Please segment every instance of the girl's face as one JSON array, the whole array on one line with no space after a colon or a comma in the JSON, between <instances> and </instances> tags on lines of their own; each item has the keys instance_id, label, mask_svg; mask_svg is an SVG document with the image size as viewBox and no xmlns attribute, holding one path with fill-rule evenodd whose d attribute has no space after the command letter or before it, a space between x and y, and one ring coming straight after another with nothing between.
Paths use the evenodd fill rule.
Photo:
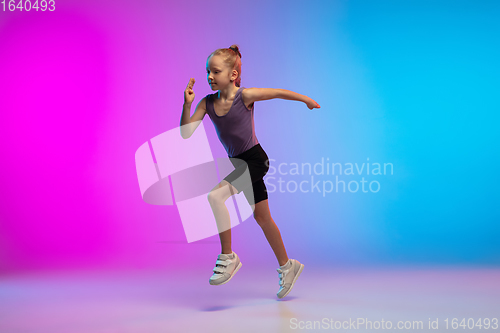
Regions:
<instances>
[{"instance_id":1,"label":"girl's face","mask_svg":"<svg viewBox=\"0 0 500 333\"><path fill-rule=\"evenodd\" d=\"M218 90L223 89L229 85L234 85L234 81L231 83L231 78L234 80L237 76L237 70L230 71L226 64L225 64L220 56L215 55L209 58L207 62L207 79L209 84L213 90Z\"/></svg>"}]
</instances>

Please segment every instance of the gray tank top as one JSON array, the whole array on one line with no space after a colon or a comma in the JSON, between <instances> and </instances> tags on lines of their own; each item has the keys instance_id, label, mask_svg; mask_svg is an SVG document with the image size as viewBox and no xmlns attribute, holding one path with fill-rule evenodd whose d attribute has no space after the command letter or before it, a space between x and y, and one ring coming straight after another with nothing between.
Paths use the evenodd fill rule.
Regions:
<instances>
[{"instance_id":1,"label":"gray tank top","mask_svg":"<svg viewBox=\"0 0 500 333\"><path fill-rule=\"evenodd\" d=\"M245 87L240 87L236 93L231 107L228 113L224 116L220 116L215 113L213 101L217 97L217 93L206 95L206 110L213 123L220 141L223 145L228 154L228 157L234 157L246 151L259 143L255 135L254 122L254 104L250 110L245 105L242 98L242 92Z\"/></svg>"}]
</instances>

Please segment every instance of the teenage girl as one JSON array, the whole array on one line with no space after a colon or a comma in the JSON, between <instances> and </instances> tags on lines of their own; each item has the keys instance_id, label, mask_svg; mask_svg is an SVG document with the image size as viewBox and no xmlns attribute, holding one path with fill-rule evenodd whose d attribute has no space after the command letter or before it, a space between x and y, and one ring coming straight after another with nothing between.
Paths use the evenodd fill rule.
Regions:
<instances>
[{"instance_id":1,"label":"teenage girl","mask_svg":"<svg viewBox=\"0 0 500 333\"><path fill-rule=\"evenodd\" d=\"M198 104L192 117L191 108L195 95L193 89L195 79L191 78L184 92L184 102L181 120L181 135L185 138L189 138L206 114L211 118L219 138L227 152L235 170L214 187L207 196L217 222L221 244L221 252L218 256L213 273L209 280L210 285L220 285L228 282L242 266L239 256L231 250L231 239L230 218L225 202L230 196L243 191L253 210L253 216L262 229L280 265L278 269L280 288L276 296L283 298L289 293L304 267L298 260L288 258L280 233L269 211L267 190L263 178L269 168L269 158L256 138L254 126L254 102L278 98L304 102L309 109L320 108L319 104L311 98L288 90L267 88L241 88L241 54L237 45L231 47L218 49L211 53L207 60L206 66L208 83L215 93L206 95ZM242 182L240 177L248 168L251 182ZM196 122L195 126L182 126Z\"/></svg>"}]
</instances>

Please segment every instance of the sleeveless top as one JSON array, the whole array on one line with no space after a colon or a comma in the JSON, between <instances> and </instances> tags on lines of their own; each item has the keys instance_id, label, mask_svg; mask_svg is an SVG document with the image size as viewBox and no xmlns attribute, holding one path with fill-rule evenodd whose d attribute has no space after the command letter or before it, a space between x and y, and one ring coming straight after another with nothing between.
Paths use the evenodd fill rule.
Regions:
<instances>
[{"instance_id":1,"label":"sleeveless top","mask_svg":"<svg viewBox=\"0 0 500 333\"><path fill-rule=\"evenodd\" d=\"M254 120L254 104L250 110L245 105L242 98L242 92L245 87L239 87L228 113L223 116L216 115L214 108L214 100L217 96L218 92L206 95L206 110L213 123L220 141L223 145L229 157L234 157L246 151L259 143L255 135Z\"/></svg>"}]
</instances>

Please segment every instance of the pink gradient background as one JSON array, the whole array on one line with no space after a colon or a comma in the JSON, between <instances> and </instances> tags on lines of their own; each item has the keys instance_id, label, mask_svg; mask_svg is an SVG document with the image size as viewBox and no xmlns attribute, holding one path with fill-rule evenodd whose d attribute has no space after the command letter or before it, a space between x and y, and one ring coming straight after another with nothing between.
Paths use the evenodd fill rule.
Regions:
<instances>
[{"instance_id":1,"label":"pink gradient background","mask_svg":"<svg viewBox=\"0 0 500 333\"><path fill-rule=\"evenodd\" d=\"M150 206L142 202L135 173L134 152L140 144L178 122L178 117L169 112L169 105L182 103L182 88L166 77L153 79L155 67L168 60L168 49L155 48L157 52L147 51L159 41L143 38L151 22L150 10L138 5L120 9L119 3L68 2L60 4L54 13L4 13L1 21L0 68L3 77L0 83L2 148L2 182L4 189L1 202L0 271L65 267L97 266L148 266L162 263L171 251L155 242L170 238L182 240L182 229L174 207ZM176 25L175 18L167 18L156 38L160 38L161 31L171 31Z\"/></svg>"}]
</instances>

